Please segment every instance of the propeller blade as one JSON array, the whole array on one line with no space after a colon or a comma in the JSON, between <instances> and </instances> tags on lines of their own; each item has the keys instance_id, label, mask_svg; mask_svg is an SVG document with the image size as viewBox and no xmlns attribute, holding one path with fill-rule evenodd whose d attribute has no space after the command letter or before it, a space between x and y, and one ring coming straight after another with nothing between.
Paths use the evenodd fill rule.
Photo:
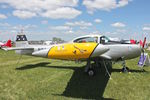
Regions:
<instances>
[{"instance_id":1,"label":"propeller blade","mask_svg":"<svg viewBox=\"0 0 150 100\"><path fill-rule=\"evenodd\" d=\"M146 38L145 36L142 47L144 48L146 42Z\"/></svg>"}]
</instances>

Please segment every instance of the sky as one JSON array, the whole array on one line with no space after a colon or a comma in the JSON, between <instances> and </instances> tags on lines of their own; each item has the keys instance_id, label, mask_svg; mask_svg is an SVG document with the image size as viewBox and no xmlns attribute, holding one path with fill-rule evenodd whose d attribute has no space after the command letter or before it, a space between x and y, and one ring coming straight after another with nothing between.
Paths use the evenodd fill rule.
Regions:
<instances>
[{"instance_id":1,"label":"sky","mask_svg":"<svg viewBox=\"0 0 150 100\"><path fill-rule=\"evenodd\" d=\"M136 40L142 39L146 36L149 42L150 38L150 0L0 0L0 41L4 41L10 39L15 40L16 34L23 29L24 33L27 35L28 40L50 40L54 37L58 37L63 39L69 41L76 37L91 34L98 34L105 35L109 37L123 39L138 39Z\"/></svg>"}]
</instances>

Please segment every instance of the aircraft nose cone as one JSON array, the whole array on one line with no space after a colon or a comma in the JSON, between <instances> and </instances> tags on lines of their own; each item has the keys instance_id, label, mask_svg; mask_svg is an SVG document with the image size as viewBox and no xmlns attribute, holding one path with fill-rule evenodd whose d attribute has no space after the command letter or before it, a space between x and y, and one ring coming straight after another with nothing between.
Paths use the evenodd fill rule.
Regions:
<instances>
[{"instance_id":1,"label":"aircraft nose cone","mask_svg":"<svg viewBox=\"0 0 150 100\"><path fill-rule=\"evenodd\" d=\"M108 51L110 49L105 45L99 44L95 49L92 54L91 57L97 57L102 54Z\"/></svg>"},{"instance_id":2,"label":"aircraft nose cone","mask_svg":"<svg viewBox=\"0 0 150 100\"><path fill-rule=\"evenodd\" d=\"M47 55L49 51L49 49L46 49L38 51L32 53L33 56L42 57L47 57L49 55Z\"/></svg>"}]
</instances>

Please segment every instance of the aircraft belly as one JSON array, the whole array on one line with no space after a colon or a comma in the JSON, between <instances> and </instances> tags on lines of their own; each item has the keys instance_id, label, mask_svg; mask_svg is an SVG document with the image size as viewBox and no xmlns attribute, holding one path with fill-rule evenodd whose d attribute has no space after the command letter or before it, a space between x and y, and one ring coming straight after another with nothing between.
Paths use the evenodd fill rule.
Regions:
<instances>
[{"instance_id":1,"label":"aircraft belly","mask_svg":"<svg viewBox=\"0 0 150 100\"><path fill-rule=\"evenodd\" d=\"M71 44L64 44L57 46L52 47L49 52L48 54L48 58L57 59L68 59L72 60L79 59L85 59L89 58L91 54L97 45L97 43L75 43Z\"/></svg>"}]
</instances>

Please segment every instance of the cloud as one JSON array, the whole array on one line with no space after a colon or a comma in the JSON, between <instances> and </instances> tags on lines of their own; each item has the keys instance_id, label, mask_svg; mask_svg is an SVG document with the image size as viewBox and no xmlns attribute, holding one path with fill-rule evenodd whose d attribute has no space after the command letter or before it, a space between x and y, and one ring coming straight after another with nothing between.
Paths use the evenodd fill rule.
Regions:
<instances>
[{"instance_id":1,"label":"cloud","mask_svg":"<svg viewBox=\"0 0 150 100\"><path fill-rule=\"evenodd\" d=\"M0 27L9 27L11 25L8 23L0 23Z\"/></svg>"},{"instance_id":2,"label":"cloud","mask_svg":"<svg viewBox=\"0 0 150 100\"><path fill-rule=\"evenodd\" d=\"M2 14L0 14L0 19L6 19L8 17L6 15Z\"/></svg>"},{"instance_id":3,"label":"cloud","mask_svg":"<svg viewBox=\"0 0 150 100\"><path fill-rule=\"evenodd\" d=\"M116 32L119 33L126 33L128 31L124 29L117 29Z\"/></svg>"},{"instance_id":4,"label":"cloud","mask_svg":"<svg viewBox=\"0 0 150 100\"><path fill-rule=\"evenodd\" d=\"M43 20L42 22L41 20L41 24L48 24L48 21L47 20Z\"/></svg>"},{"instance_id":5,"label":"cloud","mask_svg":"<svg viewBox=\"0 0 150 100\"><path fill-rule=\"evenodd\" d=\"M37 25L31 24L26 24L28 25L24 25L23 28L26 29L30 29L37 28Z\"/></svg>"},{"instance_id":6,"label":"cloud","mask_svg":"<svg viewBox=\"0 0 150 100\"><path fill-rule=\"evenodd\" d=\"M9 8L8 7L7 5L1 5L0 8L5 9Z\"/></svg>"},{"instance_id":7,"label":"cloud","mask_svg":"<svg viewBox=\"0 0 150 100\"><path fill-rule=\"evenodd\" d=\"M100 19L95 19L94 22L97 23L101 23L103 21Z\"/></svg>"},{"instance_id":8,"label":"cloud","mask_svg":"<svg viewBox=\"0 0 150 100\"><path fill-rule=\"evenodd\" d=\"M72 19L76 17L81 14L81 11L79 11L73 8L65 7L61 7L63 8L56 8L58 9L48 11L41 14L41 16L54 19L61 19L59 18L66 19Z\"/></svg>"},{"instance_id":9,"label":"cloud","mask_svg":"<svg viewBox=\"0 0 150 100\"><path fill-rule=\"evenodd\" d=\"M38 32L35 32L35 31L37 27L36 25L32 24L27 24L23 25L19 24L21 25L17 25L6 23L0 23L0 28L1 26L0 33L3 33L1 34L0 35L0 40L5 40L10 39L14 40L17 34L17 33L21 31L21 29L23 29L25 34L31 34L33 30L35 34L36 33Z\"/></svg>"},{"instance_id":10,"label":"cloud","mask_svg":"<svg viewBox=\"0 0 150 100\"><path fill-rule=\"evenodd\" d=\"M123 7L127 5L128 5L129 1L130 0L83 0L83 5L85 5L88 10L89 13L92 13L96 10L111 11L109 10L115 9L119 7Z\"/></svg>"},{"instance_id":11,"label":"cloud","mask_svg":"<svg viewBox=\"0 0 150 100\"><path fill-rule=\"evenodd\" d=\"M116 23L111 24L112 27L121 28L125 27L126 25L120 22L116 22Z\"/></svg>"},{"instance_id":12,"label":"cloud","mask_svg":"<svg viewBox=\"0 0 150 100\"><path fill-rule=\"evenodd\" d=\"M65 25L68 26L74 27L78 27L83 30L88 28L88 27L92 26L92 23L83 21L77 21L73 22L66 22Z\"/></svg>"},{"instance_id":13,"label":"cloud","mask_svg":"<svg viewBox=\"0 0 150 100\"><path fill-rule=\"evenodd\" d=\"M100 32L98 31L94 31L89 34L100 34Z\"/></svg>"},{"instance_id":14,"label":"cloud","mask_svg":"<svg viewBox=\"0 0 150 100\"><path fill-rule=\"evenodd\" d=\"M116 6L117 7L122 7L128 5L129 1L132 1L130 0L120 0Z\"/></svg>"},{"instance_id":15,"label":"cloud","mask_svg":"<svg viewBox=\"0 0 150 100\"><path fill-rule=\"evenodd\" d=\"M21 25L9 25L11 26L7 27L9 31L10 30L20 31L21 29L26 30L24 31L31 30L37 28L37 26L33 24L29 24L23 25L19 24Z\"/></svg>"},{"instance_id":16,"label":"cloud","mask_svg":"<svg viewBox=\"0 0 150 100\"><path fill-rule=\"evenodd\" d=\"M26 19L31 18L36 16L36 13L34 13L29 11L25 11L15 10L17 11L13 11L13 15L17 17L22 19Z\"/></svg>"},{"instance_id":17,"label":"cloud","mask_svg":"<svg viewBox=\"0 0 150 100\"><path fill-rule=\"evenodd\" d=\"M58 30L56 31L64 30L68 30L72 29L68 26L50 26L49 28L52 30Z\"/></svg>"},{"instance_id":18,"label":"cloud","mask_svg":"<svg viewBox=\"0 0 150 100\"><path fill-rule=\"evenodd\" d=\"M146 26L141 29L144 31L150 31L150 25L149 27L147 26Z\"/></svg>"},{"instance_id":19,"label":"cloud","mask_svg":"<svg viewBox=\"0 0 150 100\"><path fill-rule=\"evenodd\" d=\"M48 28L52 31L51 32L55 33L64 34L70 34L71 33L73 35L78 35L76 34L81 35L82 32L82 34L86 33L87 35L87 30L84 29L88 29L91 25L92 27L92 23L83 21L76 21L74 22L67 22L63 25L57 26L51 26ZM78 29L79 28L81 29Z\"/></svg>"},{"instance_id":20,"label":"cloud","mask_svg":"<svg viewBox=\"0 0 150 100\"><path fill-rule=\"evenodd\" d=\"M88 27L80 27L81 31L82 30L88 29Z\"/></svg>"},{"instance_id":21,"label":"cloud","mask_svg":"<svg viewBox=\"0 0 150 100\"><path fill-rule=\"evenodd\" d=\"M83 21L76 21L74 22L67 22L64 24L70 26L74 26L87 27L92 26L92 23Z\"/></svg>"},{"instance_id":22,"label":"cloud","mask_svg":"<svg viewBox=\"0 0 150 100\"><path fill-rule=\"evenodd\" d=\"M78 5L79 0L27 0L29 1L23 0L16 0L18 1L10 0L0 0L0 4L5 4L14 9L13 14L14 16L25 19L26 18L31 18L36 16L40 16L54 19L58 19L62 18L67 19L71 19L76 17L82 13L82 12L74 8ZM29 14L29 17L28 17L24 15ZM18 13L20 12L21 14Z\"/></svg>"},{"instance_id":23,"label":"cloud","mask_svg":"<svg viewBox=\"0 0 150 100\"><path fill-rule=\"evenodd\" d=\"M16 0L18 1L10 0L0 0L0 3L5 4L3 3L7 4L12 7L19 10L25 10L34 11L47 10L51 10L61 7L74 7L78 5L78 0L54 0L56 1L52 0L27 0L29 1L23 0Z\"/></svg>"}]
</instances>

